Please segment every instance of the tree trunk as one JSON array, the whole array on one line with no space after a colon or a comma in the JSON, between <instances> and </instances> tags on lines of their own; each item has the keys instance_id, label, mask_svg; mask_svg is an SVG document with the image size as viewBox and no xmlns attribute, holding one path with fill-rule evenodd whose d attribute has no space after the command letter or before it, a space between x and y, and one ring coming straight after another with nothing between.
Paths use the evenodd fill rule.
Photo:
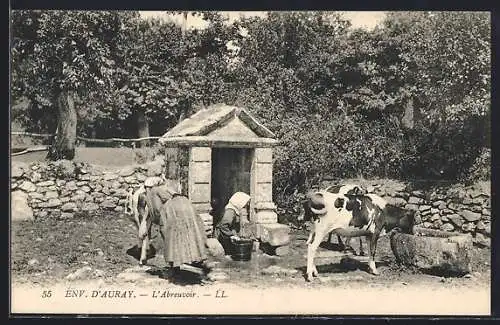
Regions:
<instances>
[{"instance_id":1,"label":"tree trunk","mask_svg":"<svg viewBox=\"0 0 500 325\"><path fill-rule=\"evenodd\" d=\"M407 128L408 129L413 129L415 121L413 99L410 98L406 104L405 109L404 115L401 122L402 122L403 126Z\"/></svg>"},{"instance_id":2,"label":"tree trunk","mask_svg":"<svg viewBox=\"0 0 500 325\"><path fill-rule=\"evenodd\" d=\"M145 111L141 110L137 110L137 118L138 136L139 138L148 137L150 136L149 131L149 126L146 115ZM148 140L144 140L139 142L139 147L147 147L149 143L149 141Z\"/></svg>"},{"instance_id":3,"label":"tree trunk","mask_svg":"<svg viewBox=\"0 0 500 325\"><path fill-rule=\"evenodd\" d=\"M60 160L62 159L73 160L75 155L76 130L77 128L77 115L74 103L73 93L68 91L61 91L56 98L58 113L58 124L55 141L52 144L46 157L51 160Z\"/></svg>"}]
</instances>

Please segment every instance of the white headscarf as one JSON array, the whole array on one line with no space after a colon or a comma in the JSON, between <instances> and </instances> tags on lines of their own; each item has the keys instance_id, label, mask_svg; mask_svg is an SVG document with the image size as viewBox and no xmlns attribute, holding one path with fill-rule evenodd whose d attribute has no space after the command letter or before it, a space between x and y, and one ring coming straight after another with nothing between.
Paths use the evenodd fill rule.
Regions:
<instances>
[{"instance_id":1,"label":"white headscarf","mask_svg":"<svg viewBox=\"0 0 500 325\"><path fill-rule=\"evenodd\" d=\"M250 200L250 196L247 194L243 192L237 192L233 194L229 200L228 204L225 207L225 209L230 209L234 210L237 215L240 215L240 211Z\"/></svg>"}]
</instances>

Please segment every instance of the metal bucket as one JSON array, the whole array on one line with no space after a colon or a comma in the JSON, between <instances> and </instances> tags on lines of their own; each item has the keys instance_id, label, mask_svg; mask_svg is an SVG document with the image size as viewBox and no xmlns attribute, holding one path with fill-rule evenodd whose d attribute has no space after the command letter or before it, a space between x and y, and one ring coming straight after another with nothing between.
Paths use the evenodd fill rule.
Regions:
<instances>
[{"instance_id":1,"label":"metal bucket","mask_svg":"<svg viewBox=\"0 0 500 325\"><path fill-rule=\"evenodd\" d=\"M242 239L231 242L233 243L231 258L236 261L249 261L251 258L253 247L253 240L249 239Z\"/></svg>"}]
</instances>

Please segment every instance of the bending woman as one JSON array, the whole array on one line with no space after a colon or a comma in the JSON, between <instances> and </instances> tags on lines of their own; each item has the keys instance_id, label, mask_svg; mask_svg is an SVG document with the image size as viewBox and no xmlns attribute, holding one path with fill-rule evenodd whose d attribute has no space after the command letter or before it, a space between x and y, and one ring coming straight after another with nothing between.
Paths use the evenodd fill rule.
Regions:
<instances>
[{"instance_id":1,"label":"bending woman","mask_svg":"<svg viewBox=\"0 0 500 325\"><path fill-rule=\"evenodd\" d=\"M215 228L215 236L219 241L223 247L226 255L230 255L232 250L231 249L232 245L231 240L239 238L239 234L241 227L242 216L241 215L241 210L249 207L250 197L248 194L241 192L236 192L229 200L228 204L225 207L224 215Z\"/></svg>"},{"instance_id":2,"label":"bending woman","mask_svg":"<svg viewBox=\"0 0 500 325\"><path fill-rule=\"evenodd\" d=\"M164 245L164 257L168 267L173 268L177 268L183 264L201 264L206 261L207 257L206 244L206 237L202 220L197 214L192 204L189 199L167 185L162 183L161 179L153 178L145 180L146 197L146 201L148 208L146 222L141 223L139 234L141 238L145 237L151 227L152 223L156 223L160 225L160 233L162 237Z\"/></svg>"}]
</instances>

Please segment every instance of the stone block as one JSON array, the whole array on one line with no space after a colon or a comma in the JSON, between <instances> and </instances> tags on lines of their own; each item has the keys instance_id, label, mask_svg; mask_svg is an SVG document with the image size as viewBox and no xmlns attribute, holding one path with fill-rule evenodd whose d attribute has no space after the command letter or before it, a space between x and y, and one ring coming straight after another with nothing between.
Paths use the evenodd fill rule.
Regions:
<instances>
[{"instance_id":1,"label":"stone block","mask_svg":"<svg viewBox=\"0 0 500 325\"><path fill-rule=\"evenodd\" d=\"M210 202L210 192L211 188L210 184L205 184L196 183L192 184L192 188L189 189L189 196L190 200L194 203L203 203Z\"/></svg>"},{"instance_id":2,"label":"stone block","mask_svg":"<svg viewBox=\"0 0 500 325\"><path fill-rule=\"evenodd\" d=\"M447 207L446 206L446 202L445 202L441 200L437 200L439 201L434 201L432 204L433 207L437 207L438 208L444 204L444 207L443 208Z\"/></svg>"},{"instance_id":3,"label":"stone block","mask_svg":"<svg viewBox=\"0 0 500 325\"><path fill-rule=\"evenodd\" d=\"M26 192L32 192L36 191L37 188L36 185L29 181L25 181L18 187L22 190Z\"/></svg>"},{"instance_id":4,"label":"stone block","mask_svg":"<svg viewBox=\"0 0 500 325\"><path fill-rule=\"evenodd\" d=\"M81 208L82 211L93 211L99 209L99 206L97 204L93 203L84 203Z\"/></svg>"},{"instance_id":5,"label":"stone block","mask_svg":"<svg viewBox=\"0 0 500 325\"><path fill-rule=\"evenodd\" d=\"M208 238L206 242L206 246L208 249L209 254L216 257L225 255L225 252L221 244L217 239L213 238Z\"/></svg>"},{"instance_id":6,"label":"stone block","mask_svg":"<svg viewBox=\"0 0 500 325\"><path fill-rule=\"evenodd\" d=\"M211 157L212 151L210 147L192 147L190 151L190 161L197 162L211 162Z\"/></svg>"},{"instance_id":7,"label":"stone block","mask_svg":"<svg viewBox=\"0 0 500 325\"><path fill-rule=\"evenodd\" d=\"M269 202L257 202L254 206L254 207L257 211L262 210L276 210L276 204L275 206L274 202L271 202L267 201Z\"/></svg>"},{"instance_id":8,"label":"stone block","mask_svg":"<svg viewBox=\"0 0 500 325\"><path fill-rule=\"evenodd\" d=\"M211 206L209 202L204 202L206 203L192 203L197 213L207 213L211 210Z\"/></svg>"},{"instance_id":9,"label":"stone block","mask_svg":"<svg viewBox=\"0 0 500 325\"><path fill-rule=\"evenodd\" d=\"M424 211L430 210L431 208L431 206L429 205L422 205L420 206L419 207L419 211L423 212Z\"/></svg>"},{"instance_id":10,"label":"stone block","mask_svg":"<svg viewBox=\"0 0 500 325\"><path fill-rule=\"evenodd\" d=\"M391 238L391 247L397 261L402 264L415 266L419 268L442 272L445 274L455 273L464 274L471 272L471 260L470 253L472 249L472 236L468 235L460 235L455 233L434 231L435 235L428 235L416 236L407 234L399 233L394 234Z\"/></svg>"},{"instance_id":11,"label":"stone block","mask_svg":"<svg viewBox=\"0 0 500 325\"><path fill-rule=\"evenodd\" d=\"M476 213L469 210L464 210L460 212L460 215L466 220L470 222L474 222L479 220L481 219L481 215L480 213Z\"/></svg>"},{"instance_id":12,"label":"stone block","mask_svg":"<svg viewBox=\"0 0 500 325\"><path fill-rule=\"evenodd\" d=\"M257 212L255 215L255 222L261 224L272 224L277 223L278 219L276 212L275 212L271 210L262 210Z\"/></svg>"},{"instance_id":13,"label":"stone block","mask_svg":"<svg viewBox=\"0 0 500 325\"><path fill-rule=\"evenodd\" d=\"M11 215L12 221L17 221L34 220L34 216L32 208L28 204L27 200L28 198L27 194L22 191L14 191L11 195Z\"/></svg>"},{"instance_id":14,"label":"stone block","mask_svg":"<svg viewBox=\"0 0 500 325\"><path fill-rule=\"evenodd\" d=\"M108 210L112 210L112 209L116 208L116 204L112 201L110 200L106 200L104 201L99 205L103 208Z\"/></svg>"},{"instance_id":15,"label":"stone block","mask_svg":"<svg viewBox=\"0 0 500 325\"><path fill-rule=\"evenodd\" d=\"M189 168L189 176L192 182L196 183L199 182L205 183L210 183L211 181L211 163L209 162L191 162Z\"/></svg>"},{"instance_id":16,"label":"stone block","mask_svg":"<svg viewBox=\"0 0 500 325\"><path fill-rule=\"evenodd\" d=\"M405 207L405 209L414 211L418 211L418 205L414 204L406 204Z\"/></svg>"},{"instance_id":17,"label":"stone block","mask_svg":"<svg viewBox=\"0 0 500 325\"><path fill-rule=\"evenodd\" d=\"M130 176L134 174L135 170L133 167L132 167L129 166L124 168L119 171L119 176L125 177Z\"/></svg>"},{"instance_id":18,"label":"stone block","mask_svg":"<svg viewBox=\"0 0 500 325\"><path fill-rule=\"evenodd\" d=\"M450 223L444 223L440 228L440 230L444 231L448 231L449 232L454 230L456 228Z\"/></svg>"},{"instance_id":19,"label":"stone block","mask_svg":"<svg viewBox=\"0 0 500 325\"><path fill-rule=\"evenodd\" d=\"M106 181L109 181L117 179L119 176L117 174L113 173L108 173L106 174L105 174L103 179Z\"/></svg>"},{"instance_id":20,"label":"stone block","mask_svg":"<svg viewBox=\"0 0 500 325\"><path fill-rule=\"evenodd\" d=\"M414 197L416 196L411 196L408 201L409 204L419 204L423 203L424 200L422 198Z\"/></svg>"},{"instance_id":21,"label":"stone block","mask_svg":"<svg viewBox=\"0 0 500 325\"><path fill-rule=\"evenodd\" d=\"M474 231L476 227L474 223L472 222L467 222L469 223L464 223L461 228L463 232L472 232Z\"/></svg>"},{"instance_id":22,"label":"stone block","mask_svg":"<svg viewBox=\"0 0 500 325\"><path fill-rule=\"evenodd\" d=\"M272 149L270 148L256 148L255 151L255 158L256 162L268 163L272 163Z\"/></svg>"},{"instance_id":23,"label":"stone block","mask_svg":"<svg viewBox=\"0 0 500 325\"><path fill-rule=\"evenodd\" d=\"M61 210L64 212L72 212L77 210L77 206L76 204L72 202L69 202L65 204L61 207Z\"/></svg>"},{"instance_id":24,"label":"stone block","mask_svg":"<svg viewBox=\"0 0 500 325\"><path fill-rule=\"evenodd\" d=\"M48 181L43 181L36 184L37 186L42 187L46 187L55 185L55 182L51 180L46 180Z\"/></svg>"},{"instance_id":25,"label":"stone block","mask_svg":"<svg viewBox=\"0 0 500 325\"><path fill-rule=\"evenodd\" d=\"M57 198L52 198L54 199L50 199L45 203L43 203L43 207L41 204L40 207L47 208L51 208L60 207L62 204L61 200L60 200Z\"/></svg>"},{"instance_id":26,"label":"stone block","mask_svg":"<svg viewBox=\"0 0 500 325\"><path fill-rule=\"evenodd\" d=\"M273 171L273 167L272 164L268 163L257 163L255 166L255 181L258 183L265 183L272 182Z\"/></svg>"},{"instance_id":27,"label":"stone block","mask_svg":"<svg viewBox=\"0 0 500 325\"><path fill-rule=\"evenodd\" d=\"M84 181L90 181L91 175L87 174L79 174L77 177L77 179Z\"/></svg>"},{"instance_id":28,"label":"stone block","mask_svg":"<svg viewBox=\"0 0 500 325\"><path fill-rule=\"evenodd\" d=\"M255 202L272 202L272 183L268 182L270 183L257 183L255 187Z\"/></svg>"},{"instance_id":29,"label":"stone block","mask_svg":"<svg viewBox=\"0 0 500 325\"><path fill-rule=\"evenodd\" d=\"M423 198L424 196L424 192L420 190L414 190L416 191L412 191L411 194L417 197Z\"/></svg>"},{"instance_id":30,"label":"stone block","mask_svg":"<svg viewBox=\"0 0 500 325\"><path fill-rule=\"evenodd\" d=\"M274 224L257 224L257 232L261 242L266 243L272 246L282 246L288 244L290 241L290 237L289 233L290 229L289 226L276 223Z\"/></svg>"}]
</instances>

